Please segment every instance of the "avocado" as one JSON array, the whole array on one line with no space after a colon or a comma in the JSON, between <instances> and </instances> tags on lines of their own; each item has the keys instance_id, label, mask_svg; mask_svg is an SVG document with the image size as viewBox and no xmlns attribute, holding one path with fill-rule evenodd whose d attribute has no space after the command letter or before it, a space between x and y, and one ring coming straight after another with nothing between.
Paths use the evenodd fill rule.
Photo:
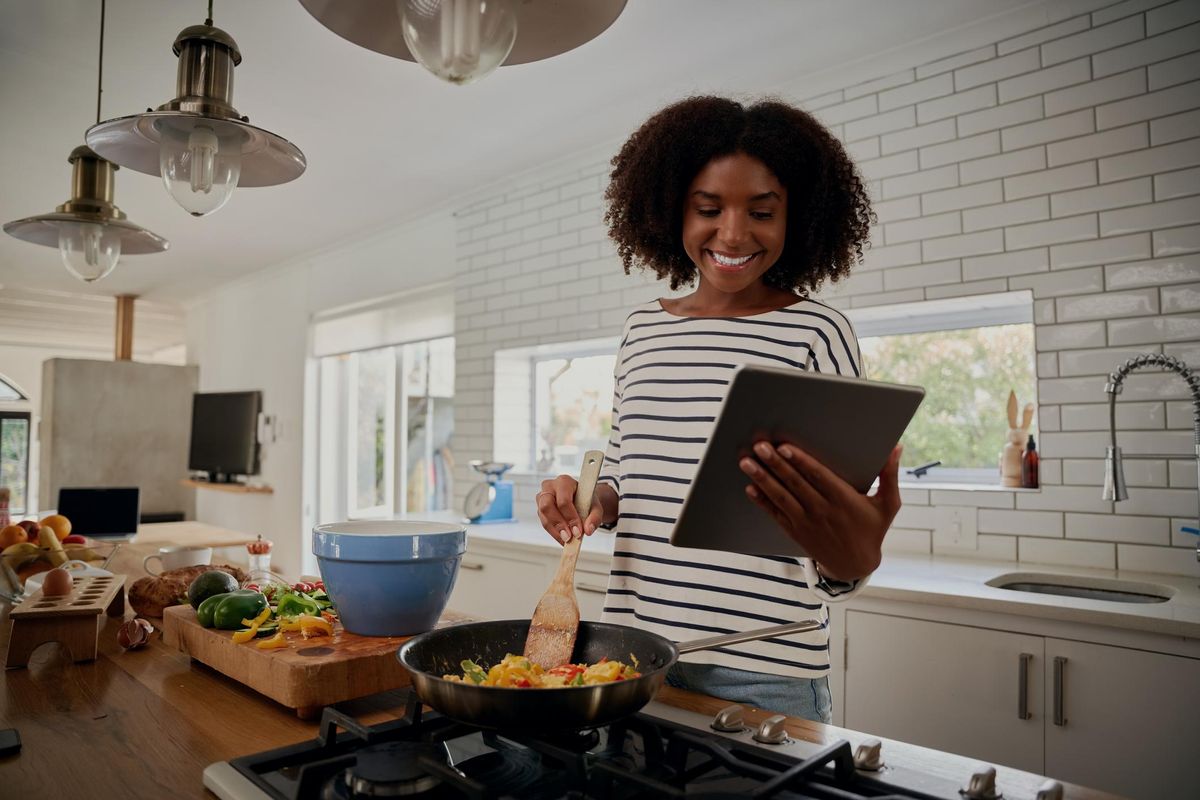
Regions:
<instances>
[{"instance_id":1,"label":"avocado","mask_svg":"<svg viewBox=\"0 0 1200 800\"><path fill-rule=\"evenodd\" d=\"M193 608L198 610L202 602L212 596L232 592L239 588L237 580L231 574L218 570L210 570L201 574L192 581L188 588L187 593L189 602Z\"/></svg>"}]
</instances>

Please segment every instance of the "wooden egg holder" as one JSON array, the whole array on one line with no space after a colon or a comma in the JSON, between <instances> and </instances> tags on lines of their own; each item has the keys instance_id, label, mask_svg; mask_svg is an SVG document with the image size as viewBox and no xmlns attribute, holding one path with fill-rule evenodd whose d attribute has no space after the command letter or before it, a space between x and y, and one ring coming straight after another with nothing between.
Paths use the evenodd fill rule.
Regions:
<instances>
[{"instance_id":1,"label":"wooden egg holder","mask_svg":"<svg viewBox=\"0 0 1200 800\"><path fill-rule=\"evenodd\" d=\"M88 576L76 577L70 594L59 597L45 597L41 588L10 611L10 637L5 666L11 668L25 666L34 650L46 642L57 641L67 649L74 662L92 660L97 657L99 633L105 622L102 612L110 616L123 616L125 611L124 575Z\"/></svg>"}]
</instances>

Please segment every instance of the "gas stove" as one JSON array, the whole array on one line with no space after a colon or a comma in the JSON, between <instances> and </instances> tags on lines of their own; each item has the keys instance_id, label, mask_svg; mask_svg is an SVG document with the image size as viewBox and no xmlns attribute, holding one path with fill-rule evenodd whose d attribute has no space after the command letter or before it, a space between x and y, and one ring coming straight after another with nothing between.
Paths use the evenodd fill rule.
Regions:
<instances>
[{"instance_id":1,"label":"gas stove","mask_svg":"<svg viewBox=\"0 0 1200 800\"><path fill-rule=\"evenodd\" d=\"M416 694L410 694L404 718L367 726L333 708L324 709L317 739L210 765L204 772L204 785L223 800L279 799L314 800L391 797L420 799L521 800L760 797L793 800L803 799L854 800L858 798L940 800L996 800L995 770L982 765L959 783L888 763L878 740L865 742L854 750L846 740L820 745L790 739L783 728L784 717L771 717L756 727L743 724L740 705L727 708L713 718L652 701L642 712L595 730L534 735L483 730L422 709ZM1049 780L1038 793L1037 800L1060 800L1063 787Z\"/></svg>"}]
</instances>

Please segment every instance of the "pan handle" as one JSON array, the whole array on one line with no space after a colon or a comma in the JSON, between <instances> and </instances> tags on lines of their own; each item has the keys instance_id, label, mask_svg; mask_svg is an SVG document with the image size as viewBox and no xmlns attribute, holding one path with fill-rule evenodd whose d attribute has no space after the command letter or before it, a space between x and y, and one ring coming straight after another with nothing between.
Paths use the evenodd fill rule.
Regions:
<instances>
[{"instance_id":1,"label":"pan handle","mask_svg":"<svg viewBox=\"0 0 1200 800\"><path fill-rule=\"evenodd\" d=\"M824 627L824 623L820 621L811 619L798 622L758 629L677 643L678 652L682 654L750 641L755 641L763 639L795 633L806 632L820 629Z\"/></svg>"}]
</instances>

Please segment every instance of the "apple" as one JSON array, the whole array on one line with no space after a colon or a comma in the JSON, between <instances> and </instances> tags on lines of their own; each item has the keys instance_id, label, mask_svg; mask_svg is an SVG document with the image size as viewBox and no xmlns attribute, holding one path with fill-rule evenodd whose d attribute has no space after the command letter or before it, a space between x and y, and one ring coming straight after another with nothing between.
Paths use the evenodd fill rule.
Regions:
<instances>
[{"instance_id":1,"label":"apple","mask_svg":"<svg viewBox=\"0 0 1200 800\"><path fill-rule=\"evenodd\" d=\"M85 537L81 535L70 535L61 540L62 544L75 544L84 545L88 542Z\"/></svg>"},{"instance_id":2,"label":"apple","mask_svg":"<svg viewBox=\"0 0 1200 800\"><path fill-rule=\"evenodd\" d=\"M22 520L16 524L25 529L30 541L36 541L41 527L38 522L31 520Z\"/></svg>"}]
</instances>

